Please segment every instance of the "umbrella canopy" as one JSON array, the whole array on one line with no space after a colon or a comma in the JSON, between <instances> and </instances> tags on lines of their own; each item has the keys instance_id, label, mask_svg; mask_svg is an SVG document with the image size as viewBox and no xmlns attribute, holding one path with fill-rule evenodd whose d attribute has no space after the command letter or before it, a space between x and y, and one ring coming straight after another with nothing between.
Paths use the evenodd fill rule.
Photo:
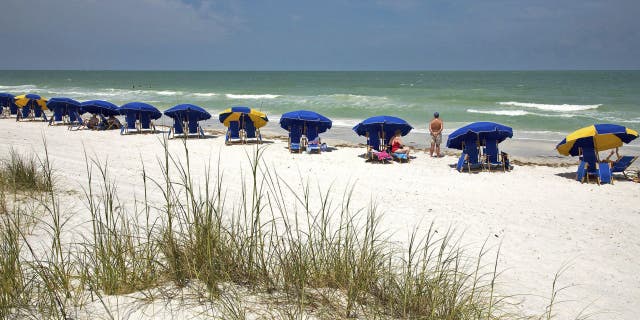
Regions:
<instances>
[{"instance_id":1,"label":"umbrella canopy","mask_svg":"<svg viewBox=\"0 0 640 320\"><path fill-rule=\"evenodd\" d=\"M32 108L36 105L40 106L42 110L47 110L47 100L38 95L34 94L26 94L24 95L16 96L15 98L15 102L19 107L23 107L28 106Z\"/></svg>"},{"instance_id":2,"label":"umbrella canopy","mask_svg":"<svg viewBox=\"0 0 640 320\"><path fill-rule=\"evenodd\" d=\"M190 104L181 104L170 108L164 112L165 115L174 119L195 119L196 121L200 121L210 119L211 117L210 113L198 106Z\"/></svg>"},{"instance_id":3,"label":"umbrella canopy","mask_svg":"<svg viewBox=\"0 0 640 320\"><path fill-rule=\"evenodd\" d=\"M100 100L92 100L81 103L81 113L86 113L86 112L94 114L101 114L104 116L112 116L119 115L120 113L119 107L112 103L106 101Z\"/></svg>"},{"instance_id":4,"label":"umbrella canopy","mask_svg":"<svg viewBox=\"0 0 640 320\"><path fill-rule=\"evenodd\" d=\"M318 133L322 133L330 129L332 125L332 121L328 118L315 112L306 110L298 110L283 114L280 119L280 126L284 129L288 131L292 124L299 124L303 125L306 123L312 123L318 125Z\"/></svg>"},{"instance_id":5,"label":"umbrella canopy","mask_svg":"<svg viewBox=\"0 0 640 320\"><path fill-rule=\"evenodd\" d=\"M266 114L250 108L245 106L235 106L225 110L219 114L219 121L227 127L229 126L229 122L233 121L237 121L244 120L248 119L253 122L255 128L260 128L266 125L268 121Z\"/></svg>"},{"instance_id":6,"label":"umbrella canopy","mask_svg":"<svg viewBox=\"0 0 640 320\"><path fill-rule=\"evenodd\" d=\"M78 101L68 98L59 97L55 97L47 101L47 105L48 109L52 110L55 112L61 112L64 114L68 114L68 109L75 110L80 109L80 104Z\"/></svg>"},{"instance_id":7,"label":"umbrella canopy","mask_svg":"<svg viewBox=\"0 0 640 320\"><path fill-rule=\"evenodd\" d=\"M400 130L403 137L410 132L414 128L404 120L396 117L390 116L375 116L366 119L360 123L353 127L353 129L358 135L363 136L368 132L374 129L381 128L385 135L385 139L389 139L390 137L394 135L396 130Z\"/></svg>"},{"instance_id":8,"label":"umbrella canopy","mask_svg":"<svg viewBox=\"0 0 640 320\"><path fill-rule=\"evenodd\" d=\"M16 111L18 107L15 103L15 99L14 95L7 93L0 93L0 106L5 107L9 107L11 111L12 115Z\"/></svg>"},{"instance_id":9,"label":"umbrella canopy","mask_svg":"<svg viewBox=\"0 0 640 320\"><path fill-rule=\"evenodd\" d=\"M151 119L158 119L163 115L160 111L152 105L140 102L131 102L121 106L119 109L120 110L120 114L124 115L130 112L139 113L149 113Z\"/></svg>"},{"instance_id":10,"label":"umbrella canopy","mask_svg":"<svg viewBox=\"0 0 640 320\"><path fill-rule=\"evenodd\" d=\"M575 156L579 155L579 148L588 147L594 148L597 152L622 146L624 143L628 143L638 137L638 132L620 125L608 124L595 124L590 126L582 128L570 134L556 146L557 151L563 155L570 155Z\"/></svg>"},{"instance_id":11,"label":"umbrella canopy","mask_svg":"<svg viewBox=\"0 0 640 320\"><path fill-rule=\"evenodd\" d=\"M447 142L447 147L461 150L463 142L472 139L476 140L481 142L486 139L495 139L499 143L503 141L507 138L511 138L513 136L513 132L512 128L498 123L490 122L474 122L458 129L449 135Z\"/></svg>"}]
</instances>

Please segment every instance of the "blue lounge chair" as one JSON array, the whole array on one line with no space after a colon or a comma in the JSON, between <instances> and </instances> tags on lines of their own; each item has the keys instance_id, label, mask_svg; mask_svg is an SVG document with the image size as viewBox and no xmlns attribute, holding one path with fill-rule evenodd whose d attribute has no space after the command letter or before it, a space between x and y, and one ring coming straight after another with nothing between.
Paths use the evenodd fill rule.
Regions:
<instances>
[{"instance_id":1,"label":"blue lounge chair","mask_svg":"<svg viewBox=\"0 0 640 320\"><path fill-rule=\"evenodd\" d=\"M194 117L190 117L189 121L188 122L188 134L191 135L195 135L199 138L205 137L204 136L204 132L200 126L198 120Z\"/></svg>"},{"instance_id":2,"label":"blue lounge chair","mask_svg":"<svg viewBox=\"0 0 640 320\"><path fill-rule=\"evenodd\" d=\"M629 177L626 172L631 165L638 157L636 156L624 156L619 159L611 164L611 172L614 173L622 173L626 178L630 178Z\"/></svg>"},{"instance_id":3,"label":"blue lounge chair","mask_svg":"<svg viewBox=\"0 0 640 320\"><path fill-rule=\"evenodd\" d=\"M498 146L497 140L493 139L488 139L484 141L485 148L484 146L483 151L483 164L490 172L492 168L501 167L504 173L510 168L507 166L508 158L508 154L499 151Z\"/></svg>"},{"instance_id":4,"label":"blue lounge chair","mask_svg":"<svg viewBox=\"0 0 640 320\"><path fill-rule=\"evenodd\" d=\"M388 163L389 161L393 160L392 156L387 152L386 147L384 136L384 132L378 127L373 127L368 131L366 132L367 142L367 158L371 161L384 163Z\"/></svg>"},{"instance_id":5,"label":"blue lounge chair","mask_svg":"<svg viewBox=\"0 0 640 320\"><path fill-rule=\"evenodd\" d=\"M173 127L169 130L168 137L171 138L172 133L174 138L178 135L184 135L184 124L182 120L177 118L175 120L174 118L174 123Z\"/></svg>"},{"instance_id":6,"label":"blue lounge chair","mask_svg":"<svg viewBox=\"0 0 640 320\"><path fill-rule=\"evenodd\" d=\"M463 142L463 151L455 168L460 172L462 172L466 165L466 167L469 173L474 169L482 168L482 164L480 161L479 147L476 140L471 139Z\"/></svg>"},{"instance_id":7,"label":"blue lounge chair","mask_svg":"<svg viewBox=\"0 0 640 320\"><path fill-rule=\"evenodd\" d=\"M73 117L74 121L71 121L68 127L67 126L68 130L78 130L81 128L86 128L86 127L82 118L78 112L76 111L75 111L70 114L70 118Z\"/></svg>"},{"instance_id":8,"label":"blue lounge chair","mask_svg":"<svg viewBox=\"0 0 640 320\"><path fill-rule=\"evenodd\" d=\"M137 120L136 113L134 112L127 112L125 116L125 119L126 125L122 126L120 134L124 134L129 133L130 130L136 130L137 132Z\"/></svg>"},{"instance_id":9,"label":"blue lounge chair","mask_svg":"<svg viewBox=\"0 0 640 320\"><path fill-rule=\"evenodd\" d=\"M152 121L149 113L145 112L141 112L140 115L140 129L142 130L146 130L150 131L154 133L156 132L155 126Z\"/></svg>"},{"instance_id":10,"label":"blue lounge chair","mask_svg":"<svg viewBox=\"0 0 640 320\"><path fill-rule=\"evenodd\" d=\"M293 123L289 128L288 146L289 150L291 153L295 152L300 153L302 149L302 145L301 140L302 138L303 128L301 125Z\"/></svg>"},{"instance_id":11,"label":"blue lounge chair","mask_svg":"<svg viewBox=\"0 0 640 320\"><path fill-rule=\"evenodd\" d=\"M230 121L229 124L226 135L225 136L225 144L229 145L230 144L237 142L242 142L242 140L240 134L240 125L239 121Z\"/></svg>"},{"instance_id":12,"label":"blue lounge chair","mask_svg":"<svg viewBox=\"0 0 640 320\"><path fill-rule=\"evenodd\" d=\"M22 107L21 112L21 119L25 120L29 118L32 113L31 107L27 106Z\"/></svg>"},{"instance_id":13,"label":"blue lounge chair","mask_svg":"<svg viewBox=\"0 0 640 320\"><path fill-rule=\"evenodd\" d=\"M63 110L55 110L52 118L50 119L49 124L50 125L59 124L63 124L64 122L64 115L62 111Z\"/></svg>"},{"instance_id":14,"label":"blue lounge chair","mask_svg":"<svg viewBox=\"0 0 640 320\"><path fill-rule=\"evenodd\" d=\"M611 168L608 162L599 162L597 152L592 148L580 148L581 159L576 176L578 181L582 182L586 179L588 184L590 181L590 176L595 176L597 184L612 183L611 174Z\"/></svg>"},{"instance_id":15,"label":"blue lounge chair","mask_svg":"<svg viewBox=\"0 0 640 320\"><path fill-rule=\"evenodd\" d=\"M255 126L251 120L249 120L245 119L243 128L245 133L244 137L246 143L246 140L251 139L255 140L258 144L262 143L262 139L259 128L258 130Z\"/></svg>"},{"instance_id":16,"label":"blue lounge chair","mask_svg":"<svg viewBox=\"0 0 640 320\"><path fill-rule=\"evenodd\" d=\"M600 162L598 168L598 180L599 184L607 184L605 183L613 184L613 182L611 168L610 164L606 162Z\"/></svg>"},{"instance_id":17,"label":"blue lounge chair","mask_svg":"<svg viewBox=\"0 0 640 320\"><path fill-rule=\"evenodd\" d=\"M320 138L318 134L318 129L317 125L311 125L306 127L306 150L309 152L316 152L321 153L321 151L320 147L321 143Z\"/></svg>"}]
</instances>

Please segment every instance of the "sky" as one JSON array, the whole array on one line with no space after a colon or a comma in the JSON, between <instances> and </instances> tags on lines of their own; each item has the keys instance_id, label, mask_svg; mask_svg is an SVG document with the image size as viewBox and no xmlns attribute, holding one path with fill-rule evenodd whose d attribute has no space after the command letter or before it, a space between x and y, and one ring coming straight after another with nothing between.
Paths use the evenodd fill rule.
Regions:
<instances>
[{"instance_id":1,"label":"sky","mask_svg":"<svg viewBox=\"0 0 640 320\"><path fill-rule=\"evenodd\" d=\"M640 0L634 0L341 0L236 0L2 0L0 19L0 69L155 70L539 70L562 69L640 69Z\"/></svg>"}]
</instances>

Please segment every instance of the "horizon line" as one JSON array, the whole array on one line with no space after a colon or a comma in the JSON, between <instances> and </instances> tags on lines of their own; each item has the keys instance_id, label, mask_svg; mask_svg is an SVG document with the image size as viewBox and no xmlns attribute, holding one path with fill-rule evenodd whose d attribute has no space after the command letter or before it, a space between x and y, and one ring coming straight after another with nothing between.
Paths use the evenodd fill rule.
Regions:
<instances>
[{"instance_id":1,"label":"horizon line","mask_svg":"<svg viewBox=\"0 0 640 320\"><path fill-rule=\"evenodd\" d=\"M464 69L257 69L253 70L245 69L82 69L78 68L62 69L33 69L29 68L25 69L0 69L0 71L71 71L94 72L519 72L562 71L640 71L640 68L636 69L631 68L627 69L619 68L597 68L589 69L585 68L551 69Z\"/></svg>"}]
</instances>

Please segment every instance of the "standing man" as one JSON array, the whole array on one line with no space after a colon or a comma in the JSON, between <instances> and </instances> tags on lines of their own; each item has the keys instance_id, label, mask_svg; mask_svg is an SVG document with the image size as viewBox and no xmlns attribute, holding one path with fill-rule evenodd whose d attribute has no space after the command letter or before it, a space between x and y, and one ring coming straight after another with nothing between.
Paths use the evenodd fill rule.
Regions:
<instances>
[{"instance_id":1,"label":"standing man","mask_svg":"<svg viewBox=\"0 0 640 320\"><path fill-rule=\"evenodd\" d=\"M440 146L442 139L443 123L441 119L439 119L439 113L435 111L434 116L429 125L429 128L431 136L431 140L430 154L432 158L434 153L434 147L435 149L436 157L440 157Z\"/></svg>"}]
</instances>

